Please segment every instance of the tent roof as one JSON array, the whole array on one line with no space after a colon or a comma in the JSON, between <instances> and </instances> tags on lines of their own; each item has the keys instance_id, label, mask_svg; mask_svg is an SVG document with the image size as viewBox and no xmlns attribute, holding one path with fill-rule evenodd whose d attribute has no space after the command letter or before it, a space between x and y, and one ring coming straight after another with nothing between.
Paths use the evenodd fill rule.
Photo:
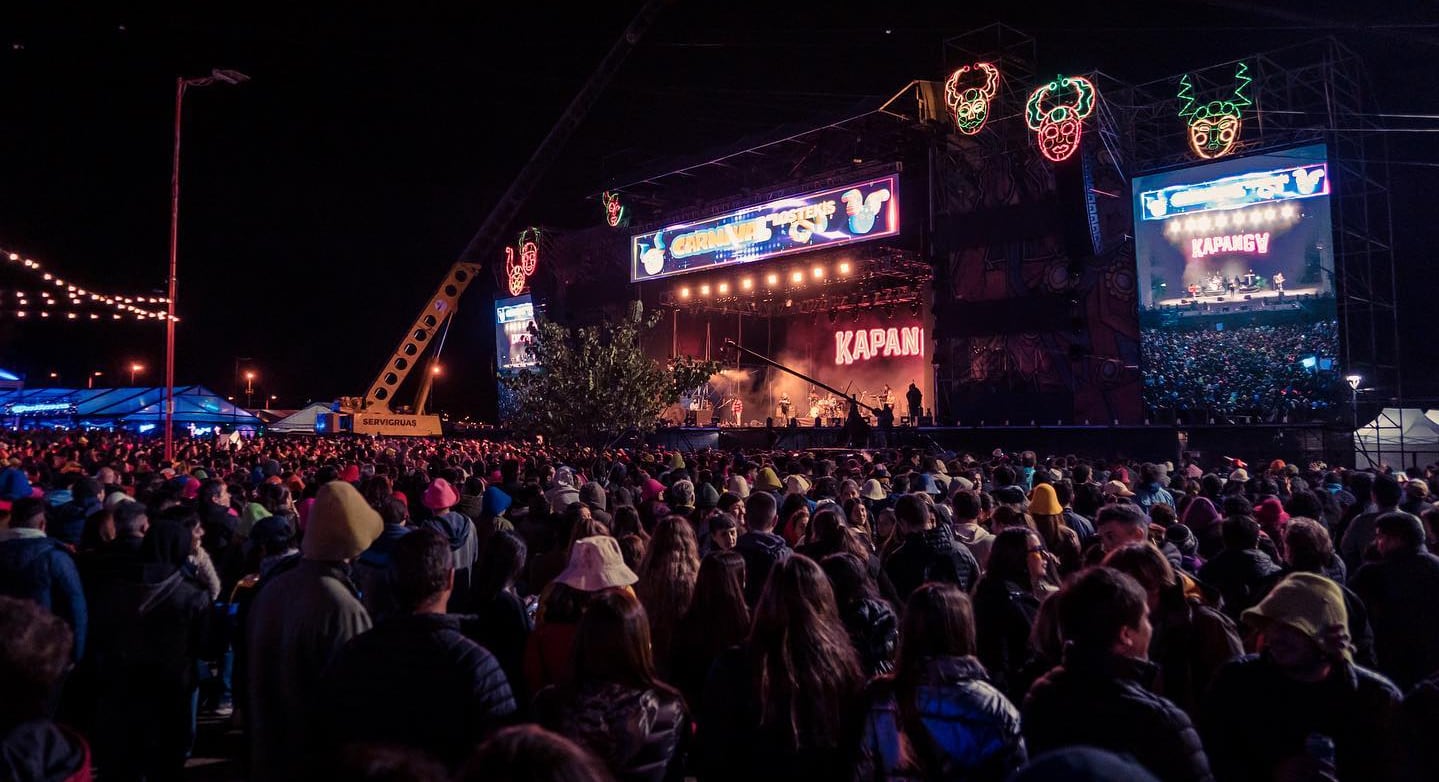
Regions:
<instances>
[{"instance_id":1,"label":"tent roof","mask_svg":"<svg viewBox=\"0 0 1439 782\"><path fill-rule=\"evenodd\" d=\"M67 405L68 409L57 407L52 410L32 411L38 413L53 412L53 416L95 421L108 421L126 424L143 423L163 424L165 416L165 387L126 387L89 389L35 388L0 392L0 414L11 415L17 406L34 405ZM220 424L259 425L259 419L202 385L176 386L174 419L177 423L212 425Z\"/></svg>"},{"instance_id":2,"label":"tent roof","mask_svg":"<svg viewBox=\"0 0 1439 782\"><path fill-rule=\"evenodd\" d=\"M313 403L271 424L268 429L273 432L289 432L294 433L305 432L314 433L317 415L331 411L331 405L326 403Z\"/></svg>"}]
</instances>

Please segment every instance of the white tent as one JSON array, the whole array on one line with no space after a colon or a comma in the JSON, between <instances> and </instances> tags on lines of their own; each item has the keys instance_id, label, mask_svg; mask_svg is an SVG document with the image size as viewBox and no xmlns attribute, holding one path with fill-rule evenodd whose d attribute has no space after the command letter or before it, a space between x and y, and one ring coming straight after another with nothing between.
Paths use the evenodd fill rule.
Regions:
<instances>
[{"instance_id":1,"label":"white tent","mask_svg":"<svg viewBox=\"0 0 1439 782\"><path fill-rule=\"evenodd\" d=\"M1400 469L1411 466L1422 466L1439 461L1439 411L1414 408L1384 408L1377 416L1354 433L1355 463L1360 468L1379 467L1382 463Z\"/></svg>"},{"instance_id":2,"label":"white tent","mask_svg":"<svg viewBox=\"0 0 1439 782\"><path fill-rule=\"evenodd\" d=\"M316 419L318 415L331 412L331 404L315 403L296 411L290 415L273 423L267 427L268 431L276 433L301 434L314 434L316 430Z\"/></svg>"}]
</instances>

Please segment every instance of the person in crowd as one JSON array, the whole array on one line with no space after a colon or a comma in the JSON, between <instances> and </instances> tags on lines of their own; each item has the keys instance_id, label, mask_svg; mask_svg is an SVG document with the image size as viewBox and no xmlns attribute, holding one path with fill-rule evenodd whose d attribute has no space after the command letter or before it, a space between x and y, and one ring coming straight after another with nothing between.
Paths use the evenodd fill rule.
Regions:
<instances>
[{"instance_id":1,"label":"person in crowd","mask_svg":"<svg viewBox=\"0 0 1439 782\"><path fill-rule=\"evenodd\" d=\"M97 761L105 770L106 778L180 780L193 740L191 703L197 692L198 662L211 630L210 592L184 566L198 542L194 531L182 524L166 520L149 528L141 546L140 566L96 596L91 619L93 641L90 653L98 689L95 744Z\"/></svg>"},{"instance_id":2,"label":"person in crowd","mask_svg":"<svg viewBox=\"0 0 1439 782\"><path fill-rule=\"evenodd\" d=\"M819 565L805 557L793 556L776 565L756 609L752 631L746 644L720 656L708 678L704 693L705 710L699 725L699 770L705 779L839 779L850 775L859 732L858 718L865 678L861 661L840 619L832 590Z\"/></svg>"},{"instance_id":3,"label":"person in crowd","mask_svg":"<svg viewBox=\"0 0 1439 782\"><path fill-rule=\"evenodd\" d=\"M968 597L953 584L928 583L915 590L906 605L900 645L893 674L879 678L869 688L854 780L953 779L1000 782L1027 760L1018 711L987 679L984 668L976 658L975 621Z\"/></svg>"},{"instance_id":4,"label":"person in crowd","mask_svg":"<svg viewBox=\"0 0 1439 782\"><path fill-rule=\"evenodd\" d=\"M1361 567L1349 584L1369 612L1379 670L1402 688L1409 688L1439 669L1439 606L1433 599L1439 592L1439 558L1427 551L1422 523L1418 518L1401 511L1392 511L1380 516L1374 524L1375 538L1379 559Z\"/></svg>"},{"instance_id":5,"label":"person in crowd","mask_svg":"<svg viewBox=\"0 0 1439 782\"><path fill-rule=\"evenodd\" d=\"M1176 505L1173 495L1160 484L1162 472L1158 466L1150 463L1141 465L1134 495L1134 502L1147 514L1153 505L1164 504L1172 508Z\"/></svg>"},{"instance_id":6,"label":"person in crowd","mask_svg":"<svg viewBox=\"0 0 1439 782\"><path fill-rule=\"evenodd\" d=\"M578 539L571 548L569 563L540 596L540 606L535 627L527 641L524 660L524 671L527 691L534 693L551 684L564 683L569 674L577 626L589 602L602 592L623 591L633 593L638 577L625 563L617 541L605 534Z\"/></svg>"},{"instance_id":7,"label":"person in crowd","mask_svg":"<svg viewBox=\"0 0 1439 782\"><path fill-rule=\"evenodd\" d=\"M0 595L32 600L66 621L73 634L72 652L77 660L85 654L88 621L86 597L74 559L58 540L47 536L46 506L42 498L26 497L13 502L7 527L0 530Z\"/></svg>"},{"instance_id":8,"label":"person in crowd","mask_svg":"<svg viewBox=\"0 0 1439 782\"><path fill-rule=\"evenodd\" d=\"M493 533L485 545L474 575L474 618L462 626L462 631L495 656L505 674L520 713L525 713L530 700L524 676L524 652L532 627L525 600L517 593L516 582L523 570L527 553L526 543L515 532L500 530Z\"/></svg>"},{"instance_id":9,"label":"person in crowd","mask_svg":"<svg viewBox=\"0 0 1439 782\"><path fill-rule=\"evenodd\" d=\"M374 506L379 513L384 526L380 536L355 561L351 570L351 577L360 593L362 601L373 621L377 621L385 617L398 614L400 610L394 595L392 562L392 553L399 540L412 531L408 524L410 516L407 504L392 496L385 496Z\"/></svg>"},{"instance_id":10,"label":"person in crowd","mask_svg":"<svg viewBox=\"0 0 1439 782\"><path fill-rule=\"evenodd\" d=\"M854 553L840 551L823 558L820 565L829 579L840 615L868 676L890 672L898 638L898 619L892 607L880 597L879 591L862 559Z\"/></svg>"},{"instance_id":11,"label":"person in crowd","mask_svg":"<svg viewBox=\"0 0 1439 782\"><path fill-rule=\"evenodd\" d=\"M706 556L701 562L693 600L676 630L670 655L671 680L681 691L693 715L701 715L703 708L702 698L705 679L716 658L724 651L743 642L749 633L751 623L750 612L744 599L745 565L743 557L733 551L715 551ZM657 648L657 654L666 650Z\"/></svg>"},{"instance_id":12,"label":"person in crowd","mask_svg":"<svg viewBox=\"0 0 1439 782\"><path fill-rule=\"evenodd\" d=\"M1219 668L1245 652L1234 622L1222 613L1208 606L1200 599L1185 594L1184 586L1168 562L1154 546L1146 544L1129 544L1107 554L1104 565L1129 575L1145 590L1152 632L1147 658L1159 667L1153 689L1176 704L1197 721L1201 699Z\"/></svg>"},{"instance_id":13,"label":"person in crowd","mask_svg":"<svg viewBox=\"0 0 1439 782\"><path fill-rule=\"evenodd\" d=\"M795 548L807 539L811 516L810 504L803 493L787 493L780 505L778 513L780 533L790 548Z\"/></svg>"},{"instance_id":14,"label":"person in crowd","mask_svg":"<svg viewBox=\"0 0 1439 782\"><path fill-rule=\"evenodd\" d=\"M534 711L540 724L586 747L605 763L617 780L661 782L680 779L689 723L684 701L679 691L660 680L655 669L649 632L650 623L641 603L628 593L610 592L593 599L579 623L569 683L540 691L535 698Z\"/></svg>"},{"instance_id":15,"label":"person in crowd","mask_svg":"<svg viewBox=\"0 0 1439 782\"><path fill-rule=\"evenodd\" d=\"M755 491L745 502L749 531L738 538L735 549L744 559L746 567L745 597L747 603L752 609L756 606L767 581L770 570L792 554L792 550L784 538L773 533L778 519L777 505L773 495L767 491Z\"/></svg>"},{"instance_id":16,"label":"person in crowd","mask_svg":"<svg viewBox=\"0 0 1439 782\"><path fill-rule=\"evenodd\" d=\"M103 505L99 496L102 488L96 479L88 477L80 477L71 487L71 499L53 509L47 526L52 537L63 543L74 546L80 544L87 518L103 510Z\"/></svg>"},{"instance_id":17,"label":"person in crowd","mask_svg":"<svg viewBox=\"0 0 1439 782\"><path fill-rule=\"evenodd\" d=\"M423 529L402 537L392 550L393 585L399 614L383 619L371 629L348 641L335 655L323 673L316 702L320 746L332 751L350 744L390 743L424 750L451 767L458 766L484 738L516 713L516 706L503 670L493 654L461 633L461 617L444 613L454 586L454 562L449 540L438 531Z\"/></svg>"},{"instance_id":18,"label":"person in crowd","mask_svg":"<svg viewBox=\"0 0 1439 782\"><path fill-rule=\"evenodd\" d=\"M1056 498L1063 509L1063 516L1064 524L1076 533L1080 541L1081 549L1089 546L1095 535L1095 529L1089 518L1076 512L1073 506L1076 498L1074 481L1066 478L1053 483Z\"/></svg>"},{"instance_id":19,"label":"person in crowd","mask_svg":"<svg viewBox=\"0 0 1439 782\"><path fill-rule=\"evenodd\" d=\"M1200 496L1193 499L1184 509L1180 515L1180 523L1189 528L1198 540L1198 553L1201 558L1208 559L1217 554L1223 547L1221 527L1222 516L1209 497Z\"/></svg>"},{"instance_id":20,"label":"person in crowd","mask_svg":"<svg viewBox=\"0 0 1439 782\"><path fill-rule=\"evenodd\" d=\"M988 559L995 536L980 524L982 506L978 493L972 490L960 490L953 495L952 502L955 520L954 535L959 542L967 547L977 562L981 564L981 570Z\"/></svg>"},{"instance_id":21,"label":"person in crowd","mask_svg":"<svg viewBox=\"0 0 1439 782\"><path fill-rule=\"evenodd\" d=\"M1373 631L1368 619L1368 611L1361 600L1346 584L1343 574L1343 563L1336 555L1328 532L1323 524L1311 518L1298 517L1290 520L1284 531L1284 561L1281 570L1270 576L1262 588L1266 594L1290 573L1305 572L1320 574L1335 582L1343 594L1354 661L1367 668L1377 669L1377 660L1375 656Z\"/></svg>"},{"instance_id":22,"label":"person in crowd","mask_svg":"<svg viewBox=\"0 0 1439 782\"><path fill-rule=\"evenodd\" d=\"M332 480L318 490L301 546L301 558L286 561L282 572L271 571L253 598L246 628L248 671L248 725L251 749L251 774L255 779L288 780L297 778L306 755L315 748L320 673L347 641L370 629L372 623L348 575L348 563L367 549L382 532L383 522L351 484Z\"/></svg>"},{"instance_id":23,"label":"person in crowd","mask_svg":"<svg viewBox=\"0 0 1439 782\"><path fill-rule=\"evenodd\" d=\"M422 494L422 504L431 514L419 523L421 528L432 529L446 536L454 553L456 586L451 595L452 605L448 606L449 611L459 613L467 612L471 609L472 587L472 571L479 554L478 536L472 520L451 508L459 501L459 495L445 478L435 478Z\"/></svg>"},{"instance_id":24,"label":"person in crowd","mask_svg":"<svg viewBox=\"0 0 1439 782\"><path fill-rule=\"evenodd\" d=\"M1200 569L1199 579L1218 590L1223 600L1222 608L1231 619L1238 620L1241 613L1259 601L1265 581L1281 569L1266 553L1259 550L1260 526L1255 520L1246 516L1235 516L1220 523L1225 547Z\"/></svg>"},{"instance_id":25,"label":"person in crowd","mask_svg":"<svg viewBox=\"0 0 1439 782\"><path fill-rule=\"evenodd\" d=\"M484 742L471 758L459 778L459 782L613 782L613 778L603 762L571 740L532 724L524 724L503 729Z\"/></svg>"},{"instance_id":26,"label":"person in crowd","mask_svg":"<svg viewBox=\"0 0 1439 782\"><path fill-rule=\"evenodd\" d=\"M1258 605L1244 612L1244 621L1259 631L1261 652L1227 664L1218 673L1205 702L1202 724L1205 743L1218 782L1283 779L1362 779L1380 782L1397 779L1400 740L1401 694L1385 677L1352 663L1343 597L1336 583L1319 574L1300 572L1287 575Z\"/></svg>"},{"instance_id":27,"label":"person in crowd","mask_svg":"<svg viewBox=\"0 0 1439 782\"><path fill-rule=\"evenodd\" d=\"M955 541L949 529L937 525L930 507L917 495L910 494L900 498L896 504L897 532L902 536L901 541L884 562L884 571L900 599L905 600L920 585L928 581L942 581L957 584L962 590L969 591L977 581L981 569L967 548Z\"/></svg>"},{"instance_id":28,"label":"person in crowd","mask_svg":"<svg viewBox=\"0 0 1439 782\"><path fill-rule=\"evenodd\" d=\"M1373 477L1372 490L1372 509L1355 516L1340 535L1340 554L1350 575L1356 574L1365 561L1374 558L1372 548L1375 542L1375 528L1378 518L1388 513L1397 511L1403 496L1401 487L1393 476L1382 473Z\"/></svg>"},{"instance_id":29,"label":"person in crowd","mask_svg":"<svg viewBox=\"0 0 1439 782\"><path fill-rule=\"evenodd\" d=\"M225 481L217 478L208 478L199 484L197 511L203 531L202 546L213 559L222 562L227 549L234 541L238 532L239 517L232 512L229 488Z\"/></svg>"},{"instance_id":30,"label":"person in crowd","mask_svg":"<svg viewBox=\"0 0 1439 782\"><path fill-rule=\"evenodd\" d=\"M1413 478L1403 485L1403 498L1399 505L1398 509L1418 517L1423 517L1424 513L1433 508L1433 504L1428 501L1429 491L1429 485L1427 481L1421 478Z\"/></svg>"},{"instance_id":31,"label":"person in crowd","mask_svg":"<svg viewBox=\"0 0 1439 782\"><path fill-rule=\"evenodd\" d=\"M740 532L736 518L728 513L720 512L708 518L708 532L701 541L700 556L702 557L714 552L732 550L738 542Z\"/></svg>"},{"instance_id":32,"label":"person in crowd","mask_svg":"<svg viewBox=\"0 0 1439 782\"><path fill-rule=\"evenodd\" d=\"M1056 557L1058 570L1061 576L1074 572L1081 566L1080 540L1076 532L1065 525L1063 508L1059 501L1054 487L1049 484L1039 484L1031 491L1029 511L1046 549Z\"/></svg>"},{"instance_id":33,"label":"person in crowd","mask_svg":"<svg viewBox=\"0 0 1439 782\"><path fill-rule=\"evenodd\" d=\"M975 590L974 611L978 632L978 655L995 687L1015 698L1023 697L1021 672L1030 657L1030 638L1040 606L1044 599L1058 588L1058 577L1049 554L1037 533L1024 527L1012 527L1002 531L996 536L985 572Z\"/></svg>"},{"instance_id":34,"label":"person in crowd","mask_svg":"<svg viewBox=\"0 0 1439 782\"><path fill-rule=\"evenodd\" d=\"M1131 577L1110 568L1093 567L1076 574L1056 597L1060 632L1065 644L1063 663L1032 685L1022 707L1022 728L1028 751L1034 756L1063 747L1090 746L1130 755L1163 782L1207 782L1213 779L1199 736L1186 714L1172 702L1148 690L1144 685L1156 672L1147 657L1152 629L1148 617L1148 599L1142 587Z\"/></svg>"},{"instance_id":35,"label":"person in crowd","mask_svg":"<svg viewBox=\"0 0 1439 782\"><path fill-rule=\"evenodd\" d=\"M50 719L49 712L73 654L73 633L67 624L32 600L0 596L0 778L19 782L84 781L92 778L90 749L84 737Z\"/></svg>"},{"instance_id":36,"label":"person in crowd","mask_svg":"<svg viewBox=\"0 0 1439 782\"><path fill-rule=\"evenodd\" d=\"M639 578L635 588L650 623L650 635L658 649L670 649L677 625L688 610L693 597L700 563L695 535L691 524L681 516L669 516L658 523L637 574ZM669 677L669 656L663 656L656 666L662 677Z\"/></svg>"}]
</instances>

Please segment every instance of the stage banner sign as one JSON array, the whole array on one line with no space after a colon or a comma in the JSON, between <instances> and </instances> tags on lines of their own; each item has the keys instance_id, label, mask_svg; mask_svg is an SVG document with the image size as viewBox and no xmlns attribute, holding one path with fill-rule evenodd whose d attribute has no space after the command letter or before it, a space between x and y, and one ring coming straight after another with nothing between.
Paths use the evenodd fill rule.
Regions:
<instances>
[{"instance_id":1,"label":"stage banner sign","mask_svg":"<svg viewBox=\"0 0 1439 782\"><path fill-rule=\"evenodd\" d=\"M672 226L632 237L631 282L640 282L723 266L751 263L794 253L897 235L900 231L897 174L864 182L785 198L690 223Z\"/></svg>"}]
</instances>

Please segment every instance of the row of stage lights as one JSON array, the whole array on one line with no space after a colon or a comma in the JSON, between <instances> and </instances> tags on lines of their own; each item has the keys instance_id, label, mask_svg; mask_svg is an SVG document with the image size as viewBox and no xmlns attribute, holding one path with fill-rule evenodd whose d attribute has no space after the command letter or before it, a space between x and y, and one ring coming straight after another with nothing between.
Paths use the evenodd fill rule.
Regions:
<instances>
[{"instance_id":1,"label":"row of stage lights","mask_svg":"<svg viewBox=\"0 0 1439 782\"><path fill-rule=\"evenodd\" d=\"M834 268L833 274L822 265L812 266L807 276L804 269L796 268L784 274L775 271L767 272L762 278L765 289L774 289L780 286L782 281L786 281L792 286L803 286L808 279L817 284L831 277L846 278L850 276L854 268L850 261L841 261ZM692 286L686 285L679 288L677 292L679 300L689 300L697 296L705 298L717 295L721 297L730 296L736 285L741 293L753 293L757 285L756 276L741 277L733 287L729 281L707 282Z\"/></svg>"},{"instance_id":2,"label":"row of stage lights","mask_svg":"<svg viewBox=\"0 0 1439 782\"><path fill-rule=\"evenodd\" d=\"M1281 221L1292 222L1300 216L1295 206L1291 204L1281 206L1253 207L1235 211L1231 213L1221 211L1211 215L1184 217L1173 217L1166 221L1165 231L1172 234L1187 233L1202 233L1218 230L1238 230L1246 228L1256 228Z\"/></svg>"},{"instance_id":3,"label":"row of stage lights","mask_svg":"<svg viewBox=\"0 0 1439 782\"><path fill-rule=\"evenodd\" d=\"M131 314L138 320L154 319L165 320L168 316L166 311L137 306L141 304L169 304L168 297L133 297L117 296L86 290L48 272L41 272L41 263L9 251L5 255L9 261L41 275L41 280L65 291L71 306L104 305L113 308L112 319L117 320ZM48 291L41 291L41 305L48 305L55 303ZM25 307L32 295L16 291L20 306ZM30 310L16 309L15 316L23 318L29 316ZM79 314L68 311L66 319L79 319ZM37 314L43 318L49 318L51 313L42 309ZM100 320L100 315L89 312L89 320Z\"/></svg>"}]
</instances>

